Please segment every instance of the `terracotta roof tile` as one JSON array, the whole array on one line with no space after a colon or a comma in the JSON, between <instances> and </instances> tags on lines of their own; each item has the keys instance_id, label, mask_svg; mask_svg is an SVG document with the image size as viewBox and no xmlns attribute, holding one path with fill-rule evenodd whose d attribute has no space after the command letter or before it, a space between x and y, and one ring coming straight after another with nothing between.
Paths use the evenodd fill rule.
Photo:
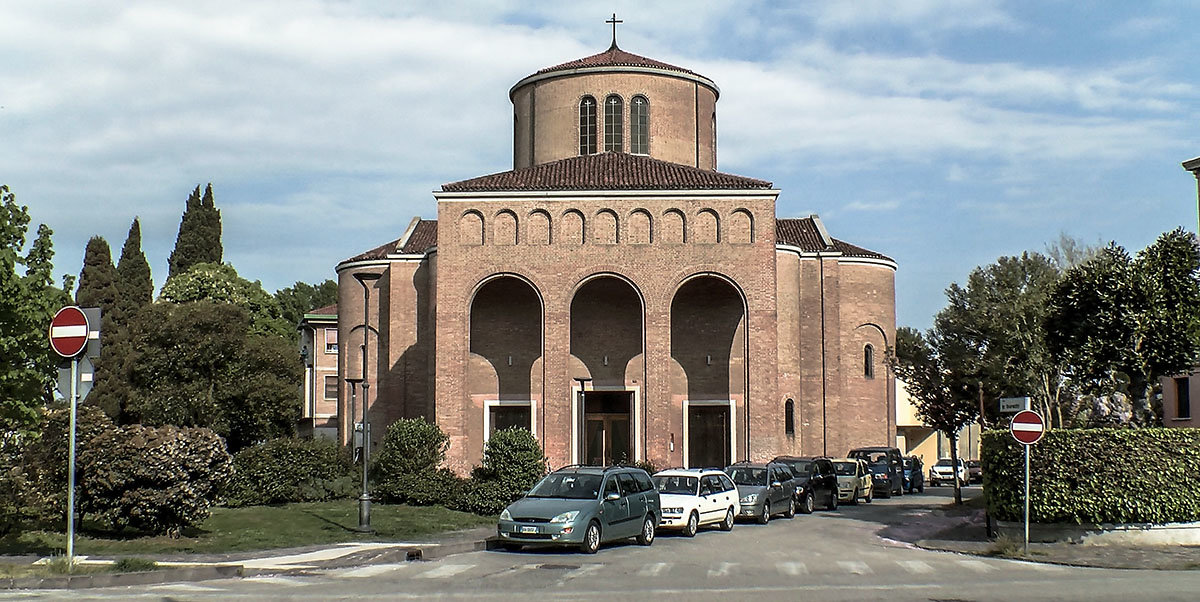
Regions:
<instances>
[{"instance_id":1,"label":"terracotta roof tile","mask_svg":"<svg viewBox=\"0 0 1200 602\"><path fill-rule=\"evenodd\" d=\"M328 305L320 308L310 310L305 314L326 315L337 315L338 311L338 306L335 302L335 304Z\"/></svg>"},{"instance_id":2,"label":"terracotta roof tile","mask_svg":"<svg viewBox=\"0 0 1200 602\"><path fill-rule=\"evenodd\" d=\"M776 220L776 238L777 244L786 244L800 248L807 252L816 252L830 250L840 252L849 257L857 257L888 260L892 259L879 253L833 238L832 243L832 249L827 249L813 219L809 218L780 218Z\"/></svg>"},{"instance_id":3,"label":"terracotta roof tile","mask_svg":"<svg viewBox=\"0 0 1200 602\"><path fill-rule=\"evenodd\" d=\"M541 191L570 190L696 190L771 189L771 182L668 162L644 156L621 153L601 153L591 155L577 156L537 165L442 185L443 192Z\"/></svg>"},{"instance_id":4,"label":"terracotta roof tile","mask_svg":"<svg viewBox=\"0 0 1200 602\"><path fill-rule=\"evenodd\" d=\"M423 219L418 222L409 238L399 252L403 254L424 254L437 244L437 221Z\"/></svg>"},{"instance_id":5,"label":"terracotta roof tile","mask_svg":"<svg viewBox=\"0 0 1200 602\"><path fill-rule=\"evenodd\" d=\"M654 68L696 75L693 71L621 50L615 43L603 52L539 70L535 75L540 74L583 68L613 66L642 67Z\"/></svg>"},{"instance_id":6,"label":"terracotta roof tile","mask_svg":"<svg viewBox=\"0 0 1200 602\"><path fill-rule=\"evenodd\" d=\"M341 263L381 259L385 258L387 255L395 253L400 242L400 238L384 244L360 254L345 260Z\"/></svg>"}]
</instances>

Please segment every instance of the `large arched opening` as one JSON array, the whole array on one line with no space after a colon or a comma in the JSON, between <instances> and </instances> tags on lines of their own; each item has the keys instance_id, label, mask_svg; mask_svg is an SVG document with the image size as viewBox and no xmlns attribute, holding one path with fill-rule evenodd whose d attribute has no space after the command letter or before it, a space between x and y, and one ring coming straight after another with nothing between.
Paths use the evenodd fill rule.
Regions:
<instances>
[{"instance_id":1,"label":"large arched opening","mask_svg":"<svg viewBox=\"0 0 1200 602\"><path fill-rule=\"evenodd\" d=\"M483 412L484 440L497 430L513 427L525 428L536 434L536 412L541 390L542 324L542 303L538 292L528 281L512 275L501 275L492 278L482 284L475 294L470 306L469 362L466 387L468 393Z\"/></svg>"}]
</instances>

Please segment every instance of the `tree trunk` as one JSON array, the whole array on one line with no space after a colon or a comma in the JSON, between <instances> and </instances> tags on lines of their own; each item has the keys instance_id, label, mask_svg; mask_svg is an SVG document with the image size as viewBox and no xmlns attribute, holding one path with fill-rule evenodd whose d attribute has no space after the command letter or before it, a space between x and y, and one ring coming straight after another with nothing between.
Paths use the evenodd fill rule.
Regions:
<instances>
[{"instance_id":1,"label":"tree trunk","mask_svg":"<svg viewBox=\"0 0 1200 602\"><path fill-rule=\"evenodd\" d=\"M958 452L957 448L958 438L958 433L957 432L947 435L950 441L950 445L954 492L954 502L961 505L963 503L958 468Z\"/></svg>"}]
</instances>

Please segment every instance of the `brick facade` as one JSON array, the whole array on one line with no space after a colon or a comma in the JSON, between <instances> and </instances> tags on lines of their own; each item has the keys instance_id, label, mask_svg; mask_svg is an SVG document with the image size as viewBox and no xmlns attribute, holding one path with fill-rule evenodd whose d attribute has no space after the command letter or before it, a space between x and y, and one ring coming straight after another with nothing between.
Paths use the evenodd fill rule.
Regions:
<instances>
[{"instance_id":1,"label":"brick facade","mask_svg":"<svg viewBox=\"0 0 1200 602\"><path fill-rule=\"evenodd\" d=\"M514 106L514 171L448 184L437 194L438 220L414 220L401 238L338 264L340 365L343 378L362 374L363 286L353 275L374 272L366 322L380 331L367 340L370 417L375 442L382 438L385 425L403 416L425 416L450 435L449 466L462 474L479 462L490 428L528 421L552 464L649 460L659 466L706 465L792 453L842 455L852 446L895 441L895 415L885 354L894 337L894 261L829 237L818 218L779 220L774 212L778 193L768 182L717 172L712 118L718 93L709 80L690 72L613 50L524 78L510 93ZM578 102L586 94L600 101L611 93L646 96L651 106L649 156L616 153L579 156ZM341 440L348 441L352 421L348 395L342 395ZM863 363L868 345L874 354L870 371Z\"/></svg>"}]
</instances>

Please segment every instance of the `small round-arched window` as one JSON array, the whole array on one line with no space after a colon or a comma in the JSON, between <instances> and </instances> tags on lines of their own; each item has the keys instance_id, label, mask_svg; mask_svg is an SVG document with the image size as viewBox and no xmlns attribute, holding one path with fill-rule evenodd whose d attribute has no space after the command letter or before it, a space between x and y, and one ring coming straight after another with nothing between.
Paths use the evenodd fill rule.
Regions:
<instances>
[{"instance_id":1,"label":"small round-arched window","mask_svg":"<svg viewBox=\"0 0 1200 602\"><path fill-rule=\"evenodd\" d=\"M637 95L632 98L630 110L630 153L635 154L649 155L649 129L648 125L649 115L649 102L645 96Z\"/></svg>"},{"instance_id":2,"label":"small round-arched window","mask_svg":"<svg viewBox=\"0 0 1200 602\"><path fill-rule=\"evenodd\" d=\"M869 379L875 377L874 362L874 350L872 345L869 344L864 347L863 356L863 371L864 377Z\"/></svg>"},{"instance_id":3,"label":"small round-arched window","mask_svg":"<svg viewBox=\"0 0 1200 602\"><path fill-rule=\"evenodd\" d=\"M794 403L792 399L787 399L785 402L785 433L788 435L795 435L795 420Z\"/></svg>"},{"instance_id":4,"label":"small round-arched window","mask_svg":"<svg viewBox=\"0 0 1200 602\"><path fill-rule=\"evenodd\" d=\"M624 103L620 96L614 94L607 97L605 101L604 114L604 151L609 152L622 152L624 128L623 121Z\"/></svg>"},{"instance_id":5,"label":"small round-arched window","mask_svg":"<svg viewBox=\"0 0 1200 602\"><path fill-rule=\"evenodd\" d=\"M579 111L579 155L593 154L597 153L597 122L596 101L592 96L585 96L580 100Z\"/></svg>"}]
</instances>

